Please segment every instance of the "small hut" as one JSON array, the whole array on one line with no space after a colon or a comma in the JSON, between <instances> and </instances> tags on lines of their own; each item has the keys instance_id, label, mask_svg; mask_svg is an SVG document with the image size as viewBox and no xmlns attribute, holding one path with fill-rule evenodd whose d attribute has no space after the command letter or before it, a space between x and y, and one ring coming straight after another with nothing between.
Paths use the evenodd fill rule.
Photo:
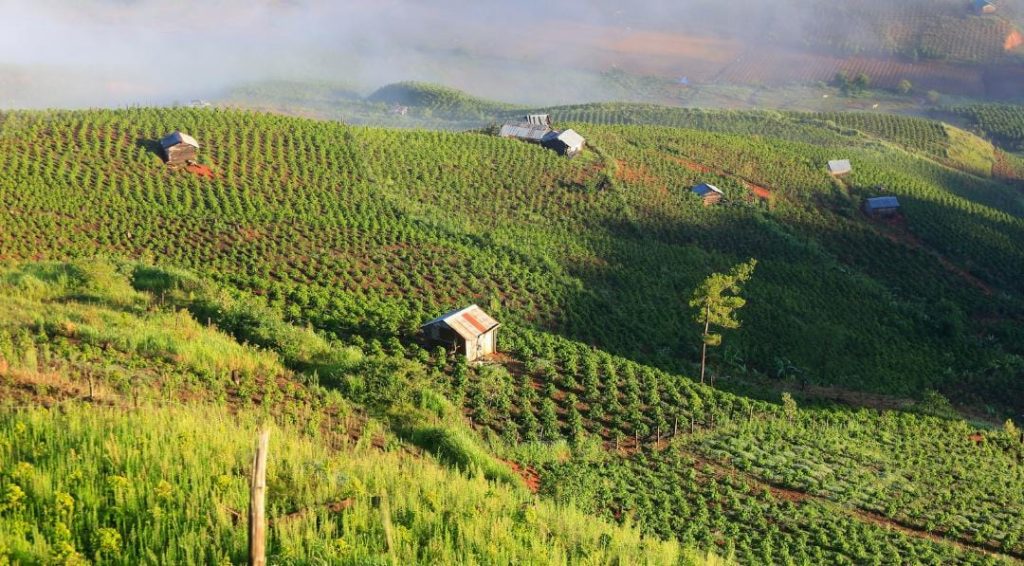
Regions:
<instances>
[{"instance_id":1,"label":"small hut","mask_svg":"<svg viewBox=\"0 0 1024 566\"><path fill-rule=\"evenodd\" d=\"M704 206L711 206L719 203L724 196L723 191L713 185L703 183L692 188L691 192L702 199Z\"/></svg>"},{"instance_id":2,"label":"small hut","mask_svg":"<svg viewBox=\"0 0 1024 566\"><path fill-rule=\"evenodd\" d=\"M992 1L986 0L973 0L973 9L977 15L982 15L992 14L997 11L997 7Z\"/></svg>"},{"instance_id":3,"label":"small hut","mask_svg":"<svg viewBox=\"0 0 1024 566\"><path fill-rule=\"evenodd\" d=\"M549 114L531 114L524 116L523 123L540 126L544 126L551 128L552 124L551 119Z\"/></svg>"},{"instance_id":4,"label":"small hut","mask_svg":"<svg viewBox=\"0 0 1024 566\"><path fill-rule=\"evenodd\" d=\"M565 156L572 157L582 151L585 145L585 139L579 134L573 130L569 129L561 132L552 132L540 143L545 147Z\"/></svg>"},{"instance_id":5,"label":"small hut","mask_svg":"<svg viewBox=\"0 0 1024 566\"><path fill-rule=\"evenodd\" d=\"M447 313L423 325L422 329L428 341L444 346L447 350L464 354L467 361L472 362L496 352L496 334L500 324L475 304L465 308Z\"/></svg>"},{"instance_id":6,"label":"small hut","mask_svg":"<svg viewBox=\"0 0 1024 566\"><path fill-rule=\"evenodd\" d=\"M863 207L864 213L871 217L885 217L892 216L898 213L900 209L900 205L896 196L882 196L869 198L865 200Z\"/></svg>"},{"instance_id":7,"label":"small hut","mask_svg":"<svg viewBox=\"0 0 1024 566\"><path fill-rule=\"evenodd\" d=\"M853 170L849 160L830 160L828 163L828 170L831 175L838 176L849 174Z\"/></svg>"},{"instance_id":8,"label":"small hut","mask_svg":"<svg viewBox=\"0 0 1024 566\"><path fill-rule=\"evenodd\" d=\"M182 165L195 161L199 147L198 142L192 137L179 131L176 131L160 139L160 144L169 165Z\"/></svg>"}]
</instances>

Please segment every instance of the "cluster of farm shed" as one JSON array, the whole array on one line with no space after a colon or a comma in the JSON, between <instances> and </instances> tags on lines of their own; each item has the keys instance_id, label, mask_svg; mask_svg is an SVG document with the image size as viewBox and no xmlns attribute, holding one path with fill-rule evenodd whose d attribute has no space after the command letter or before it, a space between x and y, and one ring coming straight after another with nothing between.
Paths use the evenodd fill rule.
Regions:
<instances>
[{"instance_id":1,"label":"cluster of farm shed","mask_svg":"<svg viewBox=\"0 0 1024 566\"><path fill-rule=\"evenodd\" d=\"M572 129L562 131L554 130L552 126L550 116L546 114L534 114L524 116L520 120L508 122L501 126L499 133L499 137L516 139L530 143L534 143L568 157L573 157L582 151L586 143L584 138Z\"/></svg>"},{"instance_id":2,"label":"cluster of farm shed","mask_svg":"<svg viewBox=\"0 0 1024 566\"><path fill-rule=\"evenodd\" d=\"M469 362L481 362L497 354L497 331L501 324L475 304L443 314L421 326L421 336L425 342L445 348L448 353L461 355ZM579 153L585 145L585 139L573 130L557 131L552 129L549 115L527 115L519 122L509 122L502 126L499 133L501 137L517 139L538 144L570 157ZM180 131L174 131L161 138L159 143L167 164L172 167L192 165L196 163L200 146L195 138ZM865 199L862 209L866 215L874 217L891 216L899 211L900 205L896 196L878 196ZM706 207L722 203L726 193L710 183L700 183L692 188L691 192L699 198ZM838 177L851 173L852 166L849 160L833 160L828 162L827 169L831 175Z\"/></svg>"},{"instance_id":3,"label":"cluster of farm shed","mask_svg":"<svg viewBox=\"0 0 1024 566\"><path fill-rule=\"evenodd\" d=\"M864 200L861 209L868 217L886 217L896 215L900 210L900 204L896 196L872 196ZM725 192L714 185L707 183L701 183L691 188L691 193L698 197L706 207L720 204L725 198ZM853 169L849 159L829 160L826 167L830 175L834 177L841 177L851 173Z\"/></svg>"}]
</instances>

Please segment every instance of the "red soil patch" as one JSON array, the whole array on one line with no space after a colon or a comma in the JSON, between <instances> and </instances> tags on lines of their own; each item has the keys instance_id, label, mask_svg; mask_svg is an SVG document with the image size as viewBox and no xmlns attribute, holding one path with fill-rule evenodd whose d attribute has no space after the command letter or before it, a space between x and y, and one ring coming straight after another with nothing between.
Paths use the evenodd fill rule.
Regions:
<instances>
[{"instance_id":1,"label":"red soil patch","mask_svg":"<svg viewBox=\"0 0 1024 566\"><path fill-rule=\"evenodd\" d=\"M756 196L762 199L770 199L772 195L771 191L768 189L748 182L744 182L747 188Z\"/></svg>"},{"instance_id":2,"label":"red soil patch","mask_svg":"<svg viewBox=\"0 0 1024 566\"><path fill-rule=\"evenodd\" d=\"M540 485L540 480L539 475L535 469L526 466L522 466L512 461L501 460L507 465L518 475L523 479L526 486L530 492L535 494L539 493Z\"/></svg>"},{"instance_id":3,"label":"red soil patch","mask_svg":"<svg viewBox=\"0 0 1024 566\"><path fill-rule=\"evenodd\" d=\"M690 170L695 171L701 173L711 173L712 169L708 167L695 162L689 161L682 158L676 157L669 157L673 160L679 163Z\"/></svg>"},{"instance_id":4,"label":"red soil patch","mask_svg":"<svg viewBox=\"0 0 1024 566\"><path fill-rule=\"evenodd\" d=\"M211 179L215 178L213 171L208 167L203 165L193 164L187 166L186 170L195 175L199 177Z\"/></svg>"},{"instance_id":5,"label":"red soil patch","mask_svg":"<svg viewBox=\"0 0 1024 566\"><path fill-rule=\"evenodd\" d=\"M1005 180L1016 181L1024 180L1024 167L1010 161L1004 151L996 150L995 155L996 161L992 169L992 173L994 177Z\"/></svg>"},{"instance_id":6,"label":"red soil patch","mask_svg":"<svg viewBox=\"0 0 1024 566\"><path fill-rule=\"evenodd\" d=\"M620 160L616 160L617 176L622 180L631 183L639 183L646 184L656 179L648 172L642 167L633 167L626 163Z\"/></svg>"},{"instance_id":7,"label":"red soil patch","mask_svg":"<svg viewBox=\"0 0 1024 566\"><path fill-rule=\"evenodd\" d=\"M980 432L976 432L968 436L968 440L976 444L980 444L984 443L985 439L984 435Z\"/></svg>"},{"instance_id":8,"label":"red soil patch","mask_svg":"<svg viewBox=\"0 0 1024 566\"><path fill-rule=\"evenodd\" d=\"M1024 36L1018 31L1014 29L1007 37L1004 43L1004 51L1010 51L1024 44Z\"/></svg>"}]
</instances>

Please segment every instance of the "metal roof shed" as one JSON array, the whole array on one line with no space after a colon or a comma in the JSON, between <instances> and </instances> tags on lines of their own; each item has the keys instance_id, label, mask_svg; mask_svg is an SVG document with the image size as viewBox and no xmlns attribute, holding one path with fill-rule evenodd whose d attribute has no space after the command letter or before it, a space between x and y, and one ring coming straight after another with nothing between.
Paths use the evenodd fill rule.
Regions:
<instances>
[{"instance_id":1,"label":"metal roof shed","mask_svg":"<svg viewBox=\"0 0 1024 566\"><path fill-rule=\"evenodd\" d=\"M561 154L571 157L582 151L585 144L585 139L579 134L573 130L569 129L562 132L553 132L544 139L542 143L544 146Z\"/></svg>"},{"instance_id":2,"label":"metal roof shed","mask_svg":"<svg viewBox=\"0 0 1024 566\"><path fill-rule=\"evenodd\" d=\"M524 117L524 122L533 125L537 125L546 126L550 128L552 123L551 119L549 114L529 114Z\"/></svg>"},{"instance_id":3,"label":"metal roof shed","mask_svg":"<svg viewBox=\"0 0 1024 566\"><path fill-rule=\"evenodd\" d=\"M176 131L167 135L160 140L161 147L166 150L171 147L181 144L185 144L198 149L200 147L197 141L191 136L178 131Z\"/></svg>"},{"instance_id":4,"label":"metal roof shed","mask_svg":"<svg viewBox=\"0 0 1024 566\"><path fill-rule=\"evenodd\" d=\"M551 131L546 125L540 125L525 123L510 123L503 124L499 132L499 137L509 138L513 138L535 143L541 143Z\"/></svg>"},{"instance_id":5,"label":"metal roof shed","mask_svg":"<svg viewBox=\"0 0 1024 566\"><path fill-rule=\"evenodd\" d=\"M449 312L423 325L422 329L429 340L450 348L465 355L468 361L475 361L496 351L496 332L500 324L477 305L472 305L465 308Z\"/></svg>"},{"instance_id":6,"label":"metal roof shed","mask_svg":"<svg viewBox=\"0 0 1024 566\"><path fill-rule=\"evenodd\" d=\"M870 216L881 216L895 214L900 208L900 204L896 196L883 196L881 197L874 197L866 199L863 206L864 212Z\"/></svg>"},{"instance_id":7,"label":"metal roof shed","mask_svg":"<svg viewBox=\"0 0 1024 566\"><path fill-rule=\"evenodd\" d=\"M850 160L830 160L828 163L828 169L830 174L835 175L843 175L852 172L852 166Z\"/></svg>"},{"instance_id":8,"label":"metal roof shed","mask_svg":"<svg viewBox=\"0 0 1024 566\"><path fill-rule=\"evenodd\" d=\"M192 137L179 131L175 131L161 138L160 145L166 157L168 165L182 165L195 160L199 147L199 143Z\"/></svg>"},{"instance_id":9,"label":"metal roof shed","mask_svg":"<svg viewBox=\"0 0 1024 566\"><path fill-rule=\"evenodd\" d=\"M724 192L715 186L707 183L702 183L692 188L691 192L695 194L702 199L704 206L710 206L716 204L721 201L724 196Z\"/></svg>"}]
</instances>

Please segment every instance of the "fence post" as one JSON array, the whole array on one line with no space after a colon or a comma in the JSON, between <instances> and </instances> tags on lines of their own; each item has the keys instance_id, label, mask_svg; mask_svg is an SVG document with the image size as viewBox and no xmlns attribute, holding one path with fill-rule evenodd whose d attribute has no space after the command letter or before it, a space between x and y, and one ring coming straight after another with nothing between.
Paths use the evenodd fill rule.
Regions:
<instances>
[{"instance_id":1,"label":"fence post","mask_svg":"<svg viewBox=\"0 0 1024 566\"><path fill-rule=\"evenodd\" d=\"M266 480L266 469L269 441L269 428L264 427L259 434L253 464L250 488L249 523L249 566L266 566L265 548L266 540L265 502Z\"/></svg>"}]
</instances>

